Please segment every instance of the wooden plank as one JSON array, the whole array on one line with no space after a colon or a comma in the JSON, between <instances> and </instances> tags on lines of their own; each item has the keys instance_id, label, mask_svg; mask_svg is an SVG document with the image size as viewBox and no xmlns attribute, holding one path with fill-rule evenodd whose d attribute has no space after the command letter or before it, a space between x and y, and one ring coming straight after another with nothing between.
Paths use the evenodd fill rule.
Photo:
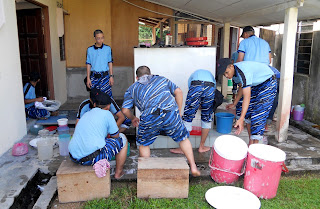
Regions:
<instances>
[{"instance_id":1,"label":"wooden plank","mask_svg":"<svg viewBox=\"0 0 320 209\"><path fill-rule=\"evenodd\" d=\"M189 184L189 167L186 161L183 157L178 158L139 158L138 161L137 186L137 197L140 198L188 198Z\"/></svg>"},{"instance_id":2,"label":"wooden plank","mask_svg":"<svg viewBox=\"0 0 320 209\"><path fill-rule=\"evenodd\" d=\"M189 169L189 167L184 157L171 157L154 158L148 157L150 158L139 157L138 160L138 170L145 169Z\"/></svg>"},{"instance_id":3,"label":"wooden plank","mask_svg":"<svg viewBox=\"0 0 320 209\"><path fill-rule=\"evenodd\" d=\"M74 163L69 160L64 160L61 164L57 172L57 181L59 202L62 203L84 201L86 201L98 198L105 198L110 196L111 181L110 178L110 170L107 171L107 175L102 178L98 178L93 170L92 166L85 166L79 165Z\"/></svg>"}]
</instances>

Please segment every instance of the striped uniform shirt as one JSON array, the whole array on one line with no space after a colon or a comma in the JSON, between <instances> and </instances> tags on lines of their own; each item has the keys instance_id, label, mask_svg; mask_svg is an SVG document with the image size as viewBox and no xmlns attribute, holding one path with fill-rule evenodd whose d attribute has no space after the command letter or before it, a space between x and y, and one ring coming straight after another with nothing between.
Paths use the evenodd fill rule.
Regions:
<instances>
[{"instance_id":1,"label":"striped uniform shirt","mask_svg":"<svg viewBox=\"0 0 320 209\"><path fill-rule=\"evenodd\" d=\"M135 105L142 113L141 118L148 115L159 109L171 111L175 111L179 109L175 101L174 95L174 91L179 87L168 79L164 77L156 75L154 75L147 84L142 84L138 81L133 84L129 87L125 93L124 97L124 101L122 107L130 109Z\"/></svg>"}]
</instances>

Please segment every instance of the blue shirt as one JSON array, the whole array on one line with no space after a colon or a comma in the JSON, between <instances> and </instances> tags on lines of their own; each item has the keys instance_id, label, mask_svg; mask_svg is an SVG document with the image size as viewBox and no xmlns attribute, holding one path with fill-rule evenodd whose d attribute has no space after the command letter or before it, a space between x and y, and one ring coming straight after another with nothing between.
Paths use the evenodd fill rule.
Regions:
<instances>
[{"instance_id":1,"label":"blue shirt","mask_svg":"<svg viewBox=\"0 0 320 209\"><path fill-rule=\"evenodd\" d=\"M249 61L244 61L240 62L234 63L235 69L235 76L233 80L237 83L241 83L243 88L250 86L256 86L264 82L268 79L274 75L274 73L271 69L267 64L257 62Z\"/></svg>"},{"instance_id":2,"label":"blue shirt","mask_svg":"<svg viewBox=\"0 0 320 209\"><path fill-rule=\"evenodd\" d=\"M255 36L256 35L253 35L241 41L239 46L238 53L242 51L245 55L243 61L254 61L263 63L268 64L270 64L269 53L271 53L271 50L269 44L264 40Z\"/></svg>"},{"instance_id":3,"label":"blue shirt","mask_svg":"<svg viewBox=\"0 0 320 209\"><path fill-rule=\"evenodd\" d=\"M150 82L146 84L142 84L137 81L129 87L125 93L124 97L124 101L122 107L130 109L135 105L139 109L141 113L141 117L148 115L152 113L159 108L160 109L172 111L178 110L178 107L175 101L174 95L174 91L178 88L175 84L168 79L161 76L154 75L150 80Z\"/></svg>"},{"instance_id":4,"label":"blue shirt","mask_svg":"<svg viewBox=\"0 0 320 209\"><path fill-rule=\"evenodd\" d=\"M107 110L103 110L99 108L94 108L82 116L77 125L73 136L69 144L69 151L74 158L78 160L104 147L106 143L106 138L109 133L112 136L118 134L119 129L118 128L115 120L111 112Z\"/></svg>"},{"instance_id":5,"label":"blue shirt","mask_svg":"<svg viewBox=\"0 0 320 209\"><path fill-rule=\"evenodd\" d=\"M204 81L211 82L215 84L216 84L215 78L214 77L211 72L207 70L199 69L192 73L188 80L188 85L190 88L191 82L192 81Z\"/></svg>"},{"instance_id":6,"label":"blue shirt","mask_svg":"<svg viewBox=\"0 0 320 209\"><path fill-rule=\"evenodd\" d=\"M91 71L101 72L108 71L109 71L109 68L108 63L113 62L111 47L103 44L102 45L101 47L96 47L95 45L88 47L87 51L87 55L86 64L90 64L91 66Z\"/></svg>"},{"instance_id":7,"label":"blue shirt","mask_svg":"<svg viewBox=\"0 0 320 209\"><path fill-rule=\"evenodd\" d=\"M31 85L31 86L24 98L25 99L35 99L36 97L35 91L35 87L32 85L29 83L25 84L25 85L23 89L24 94L27 88L29 84L30 85ZM27 104L25 104L25 108L28 108L34 105L34 102Z\"/></svg>"},{"instance_id":8,"label":"blue shirt","mask_svg":"<svg viewBox=\"0 0 320 209\"><path fill-rule=\"evenodd\" d=\"M239 56L238 51L236 51L232 53L231 60L233 60L234 63L236 63L238 58L238 54Z\"/></svg>"}]
</instances>

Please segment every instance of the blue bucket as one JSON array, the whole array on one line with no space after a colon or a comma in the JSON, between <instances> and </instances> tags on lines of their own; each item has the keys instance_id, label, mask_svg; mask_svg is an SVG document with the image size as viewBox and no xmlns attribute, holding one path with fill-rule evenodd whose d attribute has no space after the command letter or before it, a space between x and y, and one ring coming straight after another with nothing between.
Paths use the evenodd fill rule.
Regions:
<instances>
[{"instance_id":1,"label":"blue bucket","mask_svg":"<svg viewBox=\"0 0 320 209\"><path fill-rule=\"evenodd\" d=\"M233 114L224 112L220 112L215 114L216 118L216 124L217 132L224 134L227 134L231 132L233 123L233 120L235 116Z\"/></svg>"}]
</instances>

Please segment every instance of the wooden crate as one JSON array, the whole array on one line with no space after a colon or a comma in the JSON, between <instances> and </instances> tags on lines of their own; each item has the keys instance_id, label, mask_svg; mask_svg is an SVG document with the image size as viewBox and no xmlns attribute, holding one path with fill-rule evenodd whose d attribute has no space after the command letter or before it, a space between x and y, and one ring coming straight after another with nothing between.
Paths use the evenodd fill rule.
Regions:
<instances>
[{"instance_id":1,"label":"wooden crate","mask_svg":"<svg viewBox=\"0 0 320 209\"><path fill-rule=\"evenodd\" d=\"M170 158L144 158L140 157L138 160L137 185L137 197L140 198L188 198L189 184L189 167L184 157Z\"/></svg>"},{"instance_id":2,"label":"wooden crate","mask_svg":"<svg viewBox=\"0 0 320 209\"><path fill-rule=\"evenodd\" d=\"M105 198L110 196L110 189L111 185L110 174L110 170L107 171L107 175L102 178L98 178L95 173L92 166L84 166L74 163L69 159L63 161L60 166L57 172L57 182L59 202L62 203L84 201L86 201L98 198Z\"/></svg>"}]
</instances>

